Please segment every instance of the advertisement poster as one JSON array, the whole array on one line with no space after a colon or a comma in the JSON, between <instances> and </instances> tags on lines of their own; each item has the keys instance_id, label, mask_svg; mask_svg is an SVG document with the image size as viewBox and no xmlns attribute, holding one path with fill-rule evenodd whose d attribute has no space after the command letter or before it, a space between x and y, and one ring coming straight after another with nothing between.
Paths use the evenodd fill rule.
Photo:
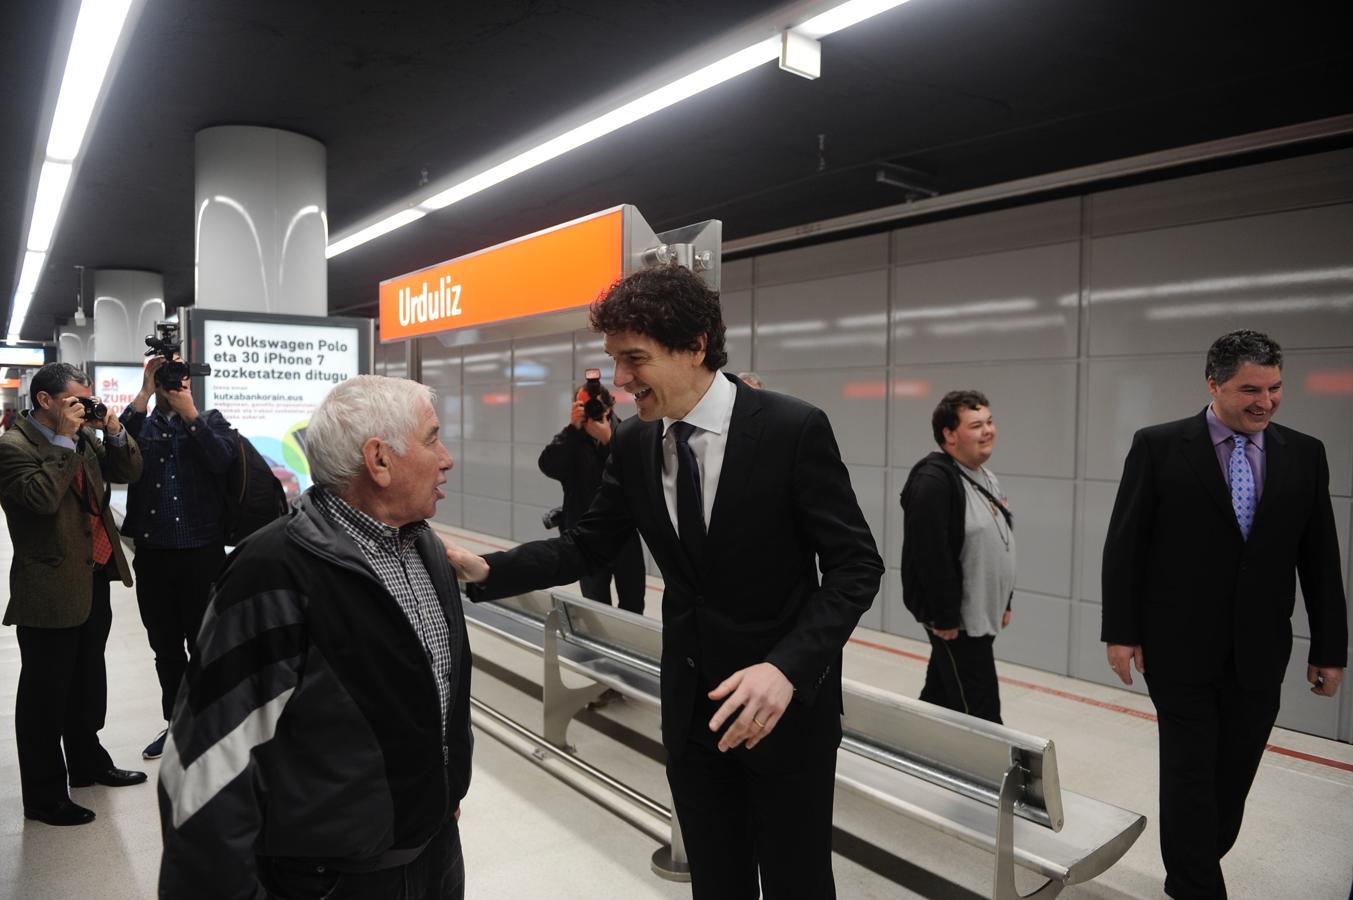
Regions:
<instances>
[{"instance_id":1,"label":"advertisement poster","mask_svg":"<svg viewBox=\"0 0 1353 900\"><path fill-rule=\"evenodd\" d=\"M305 453L305 434L310 415L335 384L370 370L371 324L369 320L283 316L191 310L192 360L209 364L213 374L194 379L200 409L216 409L255 446L277 474L291 500L312 483Z\"/></svg>"},{"instance_id":2,"label":"advertisement poster","mask_svg":"<svg viewBox=\"0 0 1353 900\"><path fill-rule=\"evenodd\" d=\"M143 384L144 362L127 363L117 362L94 362L87 364L92 382L92 392L116 415L120 415L125 408L138 394ZM148 400L147 413L154 410L156 401L153 394Z\"/></svg>"}]
</instances>

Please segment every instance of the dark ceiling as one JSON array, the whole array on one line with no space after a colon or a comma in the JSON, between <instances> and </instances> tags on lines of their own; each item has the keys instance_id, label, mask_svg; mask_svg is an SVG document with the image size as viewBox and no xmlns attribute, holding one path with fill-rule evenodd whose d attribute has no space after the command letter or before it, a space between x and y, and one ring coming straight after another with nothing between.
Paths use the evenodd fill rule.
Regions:
<instances>
[{"instance_id":1,"label":"dark ceiling","mask_svg":"<svg viewBox=\"0 0 1353 900\"><path fill-rule=\"evenodd\" d=\"M1226 6L1129 0L914 0L823 41L823 78L811 82L766 66L329 262L330 310L373 315L379 280L619 203L634 203L658 231L711 217L723 219L727 239L898 203L904 194L874 179L881 163L920 171L943 193L1353 112L1353 50L1340 4ZM74 312L75 266L163 271L169 307L192 302L194 132L218 124L263 124L314 136L328 147L328 219L335 234L417 189L424 169L434 181L779 4L708 0L500 0L490 3L147 0L82 162L23 337L50 341L54 319ZM5 2L0 25L0 310L7 311L15 281L45 76L57 36L59 2Z\"/></svg>"}]
</instances>

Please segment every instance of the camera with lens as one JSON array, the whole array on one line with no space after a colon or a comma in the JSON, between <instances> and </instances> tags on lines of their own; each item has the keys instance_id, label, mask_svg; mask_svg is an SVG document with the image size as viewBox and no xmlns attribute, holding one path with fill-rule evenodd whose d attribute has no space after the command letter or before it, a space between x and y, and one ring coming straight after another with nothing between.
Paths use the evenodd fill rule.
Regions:
<instances>
[{"instance_id":1,"label":"camera with lens","mask_svg":"<svg viewBox=\"0 0 1353 900\"><path fill-rule=\"evenodd\" d=\"M181 389L183 378L206 376L211 374L211 366L201 363L186 363L181 358L181 343L178 323L174 322L155 322L156 334L147 336L144 341L150 349L144 354L148 357L159 355L166 361L155 373L155 386L171 391Z\"/></svg>"},{"instance_id":2,"label":"camera with lens","mask_svg":"<svg viewBox=\"0 0 1353 900\"><path fill-rule=\"evenodd\" d=\"M83 408L85 421L92 424L102 423L106 420L108 413L108 407L96 397L76 397Z\"/></svg>"},{"instance_id":3,"label":"camera with lens","mask_svg":"<svg viewBox=\"0 0 1353 900\"><path fill-rule=\"evenodd\" d=\"M563 506L558 506L548 511L542 515L542 524L547 529L558 529L562 527L563 513Z\"/></svg>"},{"instance_id":4,"label":"camera with lens","mask_svg":"<svg viewBox=\"0 0 1353 900\"><path fill-rule=\"evenodd\" d=\"M589 419L595 421L603 421L607 418L608 410L606 403L602 399L604 392L601 383L601 374L599 369L590 368L585 371L585 384L579 392L577 399L584 401L583 414Z\"/></svg>"}]
</instances>

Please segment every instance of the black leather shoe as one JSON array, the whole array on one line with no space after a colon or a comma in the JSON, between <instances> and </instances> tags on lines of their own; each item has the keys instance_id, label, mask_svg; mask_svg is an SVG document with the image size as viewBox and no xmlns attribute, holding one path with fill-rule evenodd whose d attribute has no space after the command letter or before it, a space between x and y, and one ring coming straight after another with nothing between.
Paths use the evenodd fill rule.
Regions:
<instances>
[{"instance_id":1,"label":"black leather shoe","mask_svg":"<svg viewBox=\"0 0 1353 900\"><path fill-rule=\"evenodd\" d=\"M86 824L93 821L95 817L94 811L78 805L68 800L61 800L50 806L38 808L24 807L25 818L42 822L55 826L68 826Z\"/></svg>"},{"instance_id":2,"label":"black leather shoe","mask_svg":"<svg viewBox=\"0 0 1353 900\"><path fill-rule=\"evenodd\" d=\"M71 787L86 787L96 783L102 785L113 787L129 786L146 782L147 776L145 772L111 768L87 777L79 778L72 776L69 782Z\"/></svg>"}]
</instances>

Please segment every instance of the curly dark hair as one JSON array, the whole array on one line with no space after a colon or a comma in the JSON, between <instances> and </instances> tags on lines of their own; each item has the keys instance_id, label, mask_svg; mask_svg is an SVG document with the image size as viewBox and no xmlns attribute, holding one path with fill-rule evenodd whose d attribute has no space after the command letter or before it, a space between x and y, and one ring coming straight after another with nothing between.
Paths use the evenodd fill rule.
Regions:
<instances>
[{"instance_id":1,"label":"curly dark hair","mask_svg":"<svg viewBox=\"0 0 1353 900\"><path fill-rule=\"evenodd\" d=\"M725 330L718 293L706 286L700 278L688 269L673 264L634 272L616 281L591 306L590 323L593 330L605 334L631 332L647 336L672 352L700 350L700 338L705 338L703 367L716 372L726 364Z\"/></svg>"},{"instance_id":2,"label":"curly dark hair","mask_svg":"<svg viewBox=\"0 0 1353 900\"><path fill-rule=\"evenodd\" d=\"M67 385L72 382L86 386L92 385L89 376L81 369L69 363L56 362L44 365L33 375L30 384L30 398L34 407L38 406L38 394L45 391L54 398L65 390Z\"/></svg>"},{"instance_id":3,"label":"curly dark hair","mask_svg":"<svg viewBox=\"0 0 1353 900\"><path fill-rule=\"evenodd\" d=\"M941 448L945 444L943 430L958 430L960 417L959 410L964 408L974 410L991 406L985 395L975 390L961 390L948 392L939 402L932 414L932 430L935 441Z\"/></svg>"},{"instance_id":4,"label":"curly dark hair","mask_svg":"<svg viewBox=\"0 0 1353 900\"><path fill-rule=\"evenodd\" d=\"M1225 334L1214 341L1207 354L1204 376L1220 385L1232 379L1242 364L1248 362L1261 366L1282 368L1283 358L1281 349L1277 342L1261 332L1242 329Z\"/></svg>"}]
</instances>

